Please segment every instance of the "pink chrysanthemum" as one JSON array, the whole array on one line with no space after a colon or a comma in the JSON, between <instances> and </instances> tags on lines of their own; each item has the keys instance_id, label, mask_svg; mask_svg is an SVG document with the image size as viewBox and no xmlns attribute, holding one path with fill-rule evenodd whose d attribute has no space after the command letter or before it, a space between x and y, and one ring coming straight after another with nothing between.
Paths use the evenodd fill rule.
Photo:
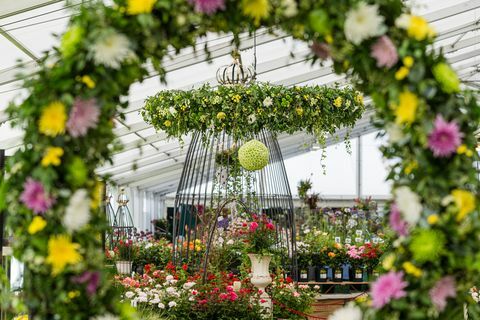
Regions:
<instances>
[{"instance_id":1,"label":"pink chrysanthemum","mask_svg":"<svg viewBox=\"0 0 480 320\"><path fill-rule=\"evenodd\" d=\"M53 200L46 192L41 182L28 178L23 186L24 190L21 195L20 199L24 204L28 208L32 210L37 214L41 213L45 213L53 204Z\"/></svg>"},{"instance_id":2,"label":"pink chrysanthemum","mask_svg":"<svg viewBox=\"0 0 480 320\"><path fill-rule=\"evenodd\" d=\"M95 128L97 126L100 113L99 107L97 105L95 100L93 99L84 100L80 99L76 99L70 112L69 118L67 124L67 129L69 133L72 137L78 137L86 135L87 131L91 128Z\"/></svg>"},{"instance_id":3,"label":"pink chrysanthemum","mask_svg":"<svg viewBox=\"0 0 480 320\"><path fill-rule=\"evenodd\" d=\"M195 10L202 13L208 14L212 14L221 9L221 10L225 9L225 0L191 0L189 1L195 5Z\"/></svg>"},{"instance_id":4,"label":"pink chrysanthemum","mask_svg":"<svg viewBox=\"0 0 480 320\"><path fill-rule=\"evenodd\" d=\"M404 221L401 215L401 213L397 205L395 203L391 205L391 208L389 217L389 221L391 229L395 231L398 235L403 236L407 236L408 234L408 222Z\"/></svg>"},{"instance_id":5,"label":"pink chrysanthemum","mask_svg":"<svg viewBox=\"0 0 480 320\"><path fill-rule=\"evenodd\" d=\"M461 145L463 135L460 131L458 124L454 121L450 122L445 121L441 115L438 115L436 118L433 131L429 134L428 144L429 148L433 153L435 157L446 157L456 152L457 148Z\"/></svg>"},{"instance_id":6,"label":"pink chrysanthemum","mask_svg":"<svg viewBox=\"0 0 480 320\"><path fill-rule=\"evenodd\" d=\"M372 58L376 59L377 63L377 67L385 67L390 68L395 65L398 61L398 55L397 50L395 46L389 37L384 35L384 36L379 37L377 41L372 45L371 50L371 54Z\"/></svg>"},{"instance_id":7,"label":"pink chrysanthemum","mask_svg":"<svg viewBox=\"0 0 480 320\"><path fill-rule=\"evenodd\" d=\"M433 288L430 289L429 294L433 304L439 312L442 312L445 308L447 304L447 298L453 298L456 296L455 279L450 276L446 276L438 281Z\"/></svg>"},{"instance_id":8,"label":"pink chrysanthemum","mask_svg":"<svg viewBox=\"0 0 480 320\"><path fill-rule=\"evenodd\" d=\"M381 308L392 300L401 298L406 296L406 292L404 289L408 286L407 282L403 281L404 272L396 272L392 271L388 273L379 277L373 284L371 289L372 303L373 307L377 309Z\"/></svg>"}]
</instances>

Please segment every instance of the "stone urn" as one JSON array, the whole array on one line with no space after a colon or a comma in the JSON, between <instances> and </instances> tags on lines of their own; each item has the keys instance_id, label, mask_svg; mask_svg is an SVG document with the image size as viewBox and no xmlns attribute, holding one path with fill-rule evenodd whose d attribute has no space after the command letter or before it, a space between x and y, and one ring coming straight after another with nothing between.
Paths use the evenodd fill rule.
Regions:
<instances>
[{"instance_id":1,"label":"stone urn","mask_svg":"<svg viewBox=\"0 0 480 320\"><path fill-rule=\"evenodd\" d=\"M266 311L266 318L271 318L272 314L272 301L270 297L266 292L266 287L272 283L272 277L270 276L269 267L272 257L271 255L248 254L251 262L251 267L252 271L251 276L251 283L261 292L260 297L260 304L262 308Z\"/></svg>"}]
</instances>

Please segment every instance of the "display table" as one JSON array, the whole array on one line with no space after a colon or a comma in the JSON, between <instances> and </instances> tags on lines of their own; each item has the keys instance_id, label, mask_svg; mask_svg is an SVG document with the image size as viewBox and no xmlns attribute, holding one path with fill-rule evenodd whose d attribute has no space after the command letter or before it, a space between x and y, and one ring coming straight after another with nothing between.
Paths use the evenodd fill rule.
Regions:
<instances>
[{"instance_id":1,"label":"display table","mask_svg":"<svg viewBox=\"0 0 480 320\"><path fill-rule=\"evenodd\" d=\"M298 282L299 285L305 285L316 286L314 285L322 286L322 294L337 293L339 292L331 292L338 286L347 287L345 291L349 291L341 293L350 293L350 291L358 292L362 292L367 290L367 286L371 283L367 281L363 282L347 281L337 282L333 281L319 282L310 281L308 282Z\"/></svg>"}]
</instances>

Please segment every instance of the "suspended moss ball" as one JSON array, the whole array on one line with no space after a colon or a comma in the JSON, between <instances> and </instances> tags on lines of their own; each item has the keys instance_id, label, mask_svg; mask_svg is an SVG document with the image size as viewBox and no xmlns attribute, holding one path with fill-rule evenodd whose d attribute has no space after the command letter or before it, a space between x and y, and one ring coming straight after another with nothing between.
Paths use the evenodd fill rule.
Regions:
<instances>
[{"instance_id":1,"label":"suspended moss ball","mask_svg":"<svg viewBox=\"0 0 480 320\"><path fill-rule=\"evenodd\" d=\"M247 142L240 147L238 151L238 157L240 164L245 170L252 171L260 170L264 168L268 164L269 160L269 151L267 147L263 143L259 141L254 139Z\"/></svg>"}]
</instances>

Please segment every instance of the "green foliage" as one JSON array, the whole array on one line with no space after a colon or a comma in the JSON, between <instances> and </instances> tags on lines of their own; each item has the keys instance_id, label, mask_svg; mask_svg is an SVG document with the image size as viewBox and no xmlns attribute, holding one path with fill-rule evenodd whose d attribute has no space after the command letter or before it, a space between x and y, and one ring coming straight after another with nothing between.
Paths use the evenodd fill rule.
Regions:
<instances>
[{"instance_id":1,"label":"green foliage","mask_svg":"<svg viewBox=\"0 0 480 320\"><path fill-rule=\"evenodd\" d=\"M185 91L175 90L163 91L147 99L144 107L141 112L146 122L153 125L156 129L164 131L171 137L181 138L188 133L195 131L207 132L213 129L214 135L224 131L239 140L245 140L265 129L276 134L302 131L320 136L326 133L332 134L338 129L344 126L352 127L362 114L364 109L363 105L358 103L360 93L348 88L342 89L316 86L310 87L296 87L290 88L262 83L256 83L249 85L220 86L213 89L207 84L196 90ZM343 104L339 107L334 106L334 99L342 98Z\"/></svg>"}]
</instances>

